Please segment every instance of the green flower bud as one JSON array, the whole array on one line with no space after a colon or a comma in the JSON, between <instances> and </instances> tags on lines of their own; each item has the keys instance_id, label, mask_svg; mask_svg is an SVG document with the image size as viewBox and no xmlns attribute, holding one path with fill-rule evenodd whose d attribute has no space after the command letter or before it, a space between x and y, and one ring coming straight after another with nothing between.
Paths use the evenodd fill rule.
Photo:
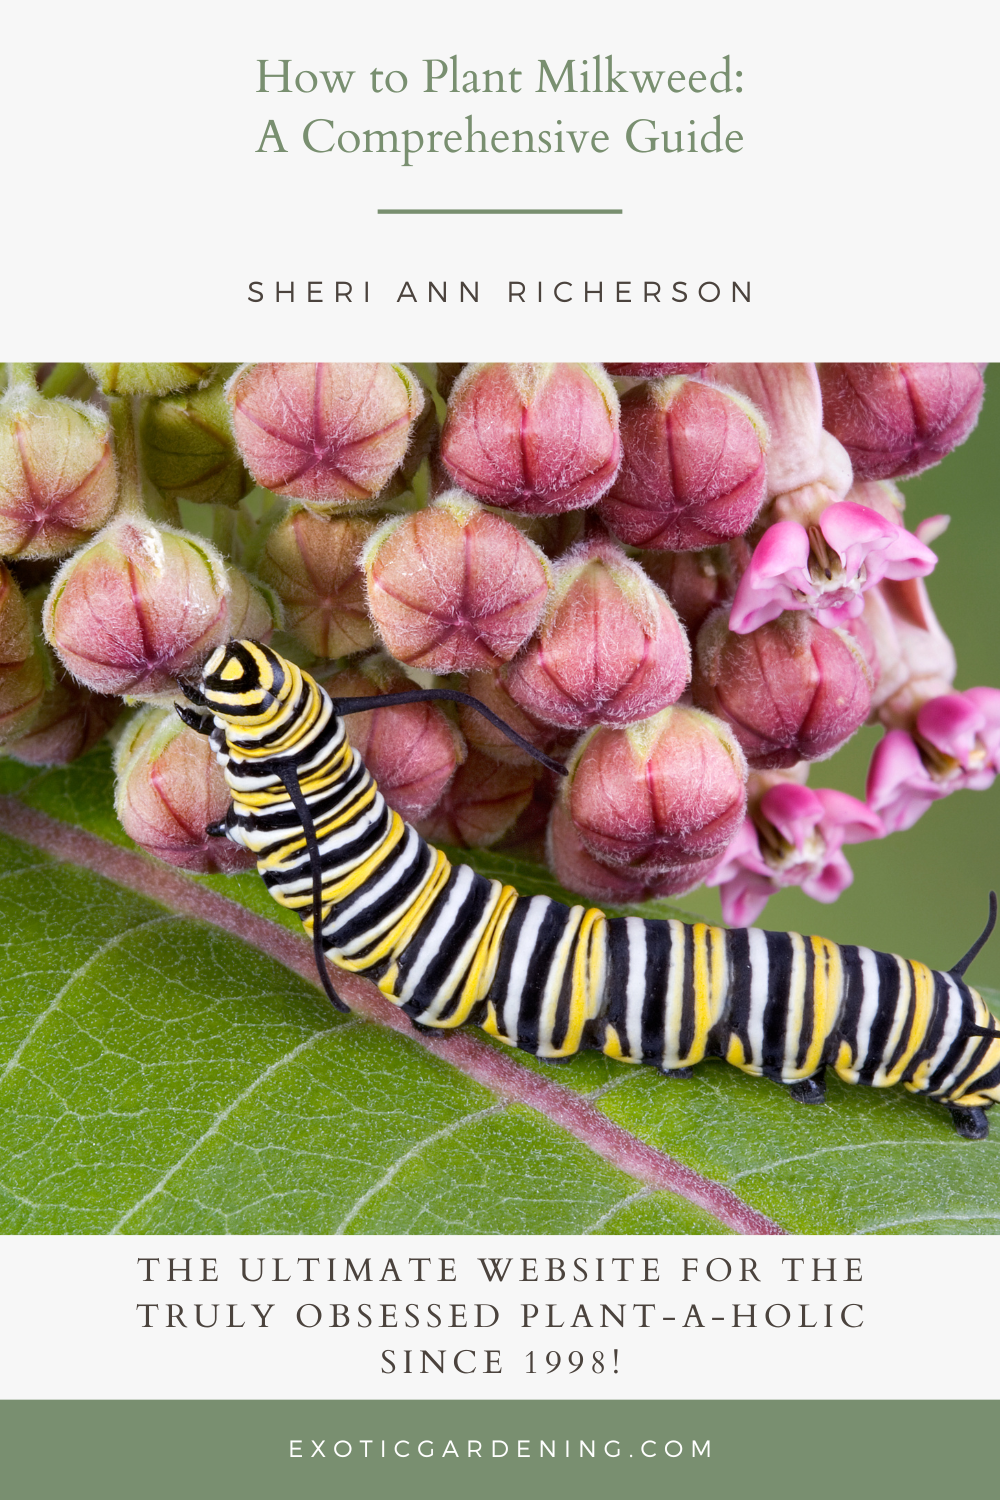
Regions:
<instances>
[{"instance_id":1,"label":"green flower bud","mask_svg":"<svg viewBox=\"0 0 1000 1500\"><path fill-rule=\"evenodd\" d=\"M252 489L252 481L240 458L232 436L222 380L218 378L206 388L160 398L147 404L140 425L143 460L148 479L165 495L197 502L234 505Z\"/></svg>"},{"instance_id":2,"label":"green flower bud","mask_svg":"<svg viewBox=\"0 0 1000 1500\"><path fill-rule=\"evenodd\" d=\"M161 396L180 391L192 385L203 385L209 380L217 367L209 363L171 363L163 364L109 363L101 364L89 363L87 367L104 395L139 396Z\"/></svg>"},{"instance_id":3,"label":"green flower bud","mask_svg":"<svg viewBox=\"0 0 1000 1500\"><path fill-rule=\"evenodd\" d=\"M5 744L26 732L41 706L46 684L43 654L35 638L28 607L9 571L0 562L0 744Z\"/></svg>"}]
</instances>

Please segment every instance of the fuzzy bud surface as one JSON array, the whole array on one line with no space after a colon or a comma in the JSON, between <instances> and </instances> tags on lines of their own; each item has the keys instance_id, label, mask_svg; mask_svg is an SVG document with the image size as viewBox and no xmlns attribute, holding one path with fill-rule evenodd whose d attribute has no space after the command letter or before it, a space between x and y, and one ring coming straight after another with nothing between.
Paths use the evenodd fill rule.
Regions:
<instances>
[{"instance_id":1,"label":"fuzzy bud surface","mask_svg":"<svg viewBox=\"0 0 1000 1500\"><path fill-rule=\"evenodd\" d=\"M229 584L225 565L212 547L200 538L149 522L140 516L125 516L113 522L86 547L67 561L55 577L44 610L45 635L69 673L96 692L142 697L174 690L177 676L194 671L207 654L227 638Z\"/></svg>"},{"instance_id":2,"label":"fuzzy bud surface","mask_svg":"<svg viewBox=\"0 0 1000 1500\"><path fill-rule=\"evenodd\" d=\"M744 532L758 514L766 496L766 429L756 410L743 398L688 377L678 376L633 387L622 399L621 420L623 459L619 476L599 507L601 517L618 538L629 545L677 551L708 547Z\"/></svg>"},{"instance_id":3,"label":"fuzzy bud surface","mask_svg":"<svg viewBox=\"0 0 1000 1500\"><path fill-rule=\"evenodd\" d=\"M724 608L706 622L697 639L692 690L695 703L730 723L752 769L786 769L800 760L823 759L850 738L867 718L871 699L872 674L860 646L843 630L824 627L807 615L788 613L748 634L736 634L728 630Z\"/></svg>"},{"instance_id":4,"label":"fuzzy bud surface","mask_svg":"<svg viewBox=\"0 0 1000 1500\"><path fill-rule=\"evenodd\" d=\"M541 552L510 522L487 511L461 492L452 491L424 510L385 523L368 543L362 558L372 616L389 652L404 664L441 673L490 669L510 660L536 628L543 612L550 579L550 568Z\"/></svg>"},{"instance_id":5,"label":"fuzzy bud surface","mask_svg":"<svg viewBox=\"0 0 1000 1500\"><path fill-rule=\"evenodd\" d=\"M458 770L451 784L431 814L420 823L419 830L429 841L489 848L511 830L532 799L536 776L534 765L515 765L500 762L471 749L464 763Z\"/></svg>"},{"instance_id":6,"label":"fuzzy bud surface","mask_svg":"<svg viewBox=\"0 0 1000 1500\"><path fill-rule=\"evenodd\" d=\"M144 465L149 478L164 495L204 503L235 505L251 489L251 481L234 444L220 377L205 389L168 396L148 403L143 413L140 430Z\"/></svg>"},{"instance_id":7,"label":"fuzzy bud surface","mask_svg":"<svg viewBox=\"0 0 1000 1500\"><path fill-rule=\"evenodd\" d=\"M981 370L973 363L866 363L858 364L824 364L819 367L825 426L839 439L849 453L857 479L897 478L915 474L937 463L968 437L978 418L985 390Z\"/></svg>"},{"instance_id":8,"label":"fuzzy bud surface","mask_svg":"<svg viewBox=\"0 0 1000 1500\"><path fill-rule=\"evenodd\" d=\"M375 530L374 523L357 517L318 516L303 508L294 506L281 523L269 533L258 567L260 578L272 587L284 606L286 628L316 655L333 658L368 649L375 644L375 634L368 611L366 586L359 556Z\"/></svg>"},{"instance_id":9,"label":"fuzzy bud surface","mask_svg":"<svg viewBox=\"0 0 1000 1500\"><path fill-rule=\"evenodd\" d=\"M727 725L696 709L671 707L642 722L623 729L598 728L586 736L576 752L561 796L586 850L598 860L616 866L639 866L646 875L670 872L679 866L720 857L733 837L744 815L746 768L742 752Z\"/></svg>"},{"instance_id":10,"label":"fuzzy bud surface","mask_svg":"<svg viewBox=\"0 0 1000 1500\"><path fill-rule=\"evenodd\" d=\"M40 710L45 690L45 673L42 652L35 643L29 609L10 572L0 562L0 745L15 739L26 731Z\"/></svg>"},{"instance_id":11,"label":"fuzzy bud surface","mask_svg":"<svg viewBox=\"0 0 1000 1500\"><path fill-rule=\"evenodd\" d=\"M10 558L33 559L58 556L73 549L106 523L116 503L117 483L108 419L95 407L64 399L46 399L27 386L18 386L0 400L0 555Z\"/></svg>"},{"instance_id":12,"label":"fuzzy bud surface","mask_svg":"<svg viewBox=\"0 0 1000 1500\"><path fill-rule=\"evenodd\" d=\"M493 505L531 514L555 514L593 504L612 484L620 461L617 393L599 366L579 364L468 364L452 388L441 443L441 458L455 484Z\"/></svg>"},{"instance_id":13,"label":"fuzzy bud surface","mask_svg":"<svg viewBox=\"0 0 1000 1500\"><path fill-rule=\"evenodd\" d=\"M115 808L124 830L141 848L173 865L195 873L232 872L254 866L254 855L225 838L207 838L205 827L225 816L231 799L227 783L207 737L185 727L172 710L149 705L130 722L117 748L115 759L116 781Z\"/></svg>"},{"instance_id":14,"label":"fuzzy bud surface","mask_svg":"<svg viewBox=\"0 0 1000 1500\"><path fill-rule=\"evenodd\" d=\"M571 728L587 728L596 724L621 725L647 718L678 699L690 679L690 650L687 637L667 599L636 564L609 540L585 540L553 564L553 587L540 631L508 671L510 695L530 714L546 723Z\"/></svg>"},{"instance_id":15,"label":"fuzzy bud surface","mask_svg":"<svg viewBox=\"0 0 1000 1500\"><path fill-rule=\"evenodd\" d=\"M266 364L244 365L226 387L236 441L246 465L258 483L281 496L328 508L365 507L374 502L406 455L413 425L423 408L424 398L419 382L404 366L386 363Z\"/></svg>"}]
</instances>

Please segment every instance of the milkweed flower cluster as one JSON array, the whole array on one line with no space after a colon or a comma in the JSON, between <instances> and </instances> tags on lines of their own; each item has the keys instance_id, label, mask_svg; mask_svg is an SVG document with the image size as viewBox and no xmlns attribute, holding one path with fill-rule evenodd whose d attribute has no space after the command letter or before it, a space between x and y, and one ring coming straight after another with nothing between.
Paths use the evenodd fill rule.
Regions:
<instances>
[{"instance_id":1,"label":"milkweed flower cluster","mask_svg":"<svg viewBox=\"0 0 1000 1500\"><path fill-rule=\"evenodd\" d=\"M852 878L844 847L901 830L954 790L988 787L1000 769L1000 689L955 687L956 659L926 595L944 516L907 531L897 481L940 461L973 430L983 396L982 367L970 364L519 363L408 366L379 362L221 366L204 363L10 366L0 421L0 745L29 764L66 763L110 731L116 740L119 818L139 845L192 871L240 868L242 852L204 833L226 811L227 792L208 745L173 715L178 689L227 638L270 638L338 695L374 699L346 725L391 805L434 841L532 851L582 897L625 904L717 885L728 922L755 922L773 892L795 885L819 901L834 901ZM807 783L808 774L867 722L883 725L863 799ZM379 696L437 682L469 692L566 770L559 779L467 706L378 703Z\"/></svg>"}]
</instances>

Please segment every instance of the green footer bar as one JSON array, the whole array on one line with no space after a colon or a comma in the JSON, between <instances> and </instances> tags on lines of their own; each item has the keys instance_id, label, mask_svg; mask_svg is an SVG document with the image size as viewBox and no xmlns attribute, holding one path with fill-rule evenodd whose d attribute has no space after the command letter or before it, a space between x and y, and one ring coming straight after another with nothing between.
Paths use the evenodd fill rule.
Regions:
<instances>
[{"instance_id":1,"label":"green footer bar","mask_svg":"<svg viewBox=\"0 0 1000 1500\"><path fill-rule=\"evenodd\" d=\"M992 1494L996 1485L997 1401L856 1402L702 1401L671 1402L557 1401L214 1402L96 1401L8 1401L0 1405L4 1493L14 1500L60 1500L73 1495L109 1500L207 1500L230 1494L242 1500L294 1500L298 1496L362 1497L366 1500L526 1500L549 1500L562 1490L573 1500L656 1500L675 1495L695 1500L731 1500L737 1496L828 1500L896 1494L915 1500L954 1494Z\"/></svg>"}]
</instances>

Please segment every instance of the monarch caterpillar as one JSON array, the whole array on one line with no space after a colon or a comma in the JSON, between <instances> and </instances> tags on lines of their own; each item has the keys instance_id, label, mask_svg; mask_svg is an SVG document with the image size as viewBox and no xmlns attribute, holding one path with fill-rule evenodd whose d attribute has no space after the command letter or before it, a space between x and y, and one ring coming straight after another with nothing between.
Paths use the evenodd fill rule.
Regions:
<instances>
[{"instance_id":1,"label":"monarch caterpillar","mask_svg":"<svg viewBox=\"0 0 1000 1500\"><path fill-rule=\"evenodd\" d=\"M273 899L298 913L311 934L320 978L333 1005L348 1010L333 988L326 962L370 976L420 1031L477 1022L487 1033L549 1062L563 1062L582 1048L598 1048L613 1059L654 1065L670 1077L685 1077L705 1056L720 1056L743 1071L784 1083L801 1102L822 1103L827 1065L845 1082L885 1087L897 1084L947 1105L959 1135L980 1140L989 1134L985 1110L1000 1099L1000 1029L977 991L961 977L995 926L995 895L986 929L964 958L945 974L893 955L788 932L718 928L699 922L618 917L517 890L450 861L388 807L345 732L343 715L386 704L442 697L470 702L540 760L561 771L477 701L447 688L335 701L305 672L264 645L235 640L211 654L199 683L182 689L194 707L177 709L187 725L210 737L234 798L225 818L207 830L252 850Z\"/></svg>"}]
</instances>

